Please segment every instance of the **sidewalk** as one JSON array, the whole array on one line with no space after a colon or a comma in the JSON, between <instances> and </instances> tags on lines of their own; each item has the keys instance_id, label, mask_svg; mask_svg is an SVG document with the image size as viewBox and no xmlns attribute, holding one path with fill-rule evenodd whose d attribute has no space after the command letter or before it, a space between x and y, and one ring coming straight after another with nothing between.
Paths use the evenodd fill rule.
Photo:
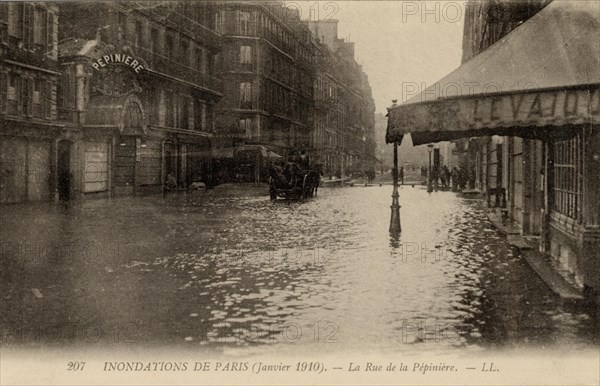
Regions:
<instances>
[{"instance_id":1,"label":"sidewalk","mask_svg":"<svg viewBox=\"0 0 600 386\"><path fill-rule=\"evenodd\" d=\"M539 237L528 237L521 235L520 227L513 221L502 219L502 213L498 208L497 210L491 209L488 213L488 218L500 233L506 234L508 243L517 248L525 260L533 270L551 290L563 300L575 302L580 302L584 300L583 289L567 279L551 264L549 256L539 251Z\"/></svg>"}]
</instances>

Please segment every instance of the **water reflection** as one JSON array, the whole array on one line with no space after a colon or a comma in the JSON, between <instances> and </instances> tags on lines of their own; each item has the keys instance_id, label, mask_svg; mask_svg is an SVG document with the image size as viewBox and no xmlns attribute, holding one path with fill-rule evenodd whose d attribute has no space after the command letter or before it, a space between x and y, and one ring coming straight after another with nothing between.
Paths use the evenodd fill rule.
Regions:
<instances>
[{"instance_id":1,"label":"water reflection","mask_svg":"<svg viewBox=\"0 0 600 386\"><path fill-rule=\"evenodd\" d=\"M403 233L398 237L389 237L389 187L357 187L341 189L321 189L317 198L306 202L272 202L263 194L198 192L192 194L86 202L74 207L11 207L3 213L2 232L21 247L3 251L3 271L2 300L4 334L13 335L22 327L68 324L78 327L72 339L57 339L63 343L89 342L89 324L94 326L98 343L170 344L216 348L234 346L242 349L323 351L356 348L381 351L440 351L494 347L565 344L575 348L598 344L597 321L581 310L566 308L542 283L487 222L482 202L461 199L448 191L429 195L423 189L404 187L401 191ZM40 340L29 337L24 344L45 344ZM36 257L24 256L23 246ZM44 297L31 296L33 287Z\"/></svg>"}]
</instances>

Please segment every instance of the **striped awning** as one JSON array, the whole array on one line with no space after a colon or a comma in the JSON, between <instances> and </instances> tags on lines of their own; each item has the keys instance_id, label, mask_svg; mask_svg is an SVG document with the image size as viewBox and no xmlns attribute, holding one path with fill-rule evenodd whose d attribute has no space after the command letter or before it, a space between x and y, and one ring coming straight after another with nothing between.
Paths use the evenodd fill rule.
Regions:
<instances>
[{"instance_id":1,"label":"striped awning","mask_svg":"<svg viewBox=\"0 0 600 386\"><path fill-rule=\"evenodd\" d=\"M388 125L386 139L388 143L401 142L404 135L410 132L414 145L451 140L460 138L493 135L506 135L543 139L549 135L549 130L565 130L565 125L600 124L600 1L576 1L554 0L534 16L487 49L433 85L413 96L400 105L388 108Z\"/></svg>"}]
</instances>

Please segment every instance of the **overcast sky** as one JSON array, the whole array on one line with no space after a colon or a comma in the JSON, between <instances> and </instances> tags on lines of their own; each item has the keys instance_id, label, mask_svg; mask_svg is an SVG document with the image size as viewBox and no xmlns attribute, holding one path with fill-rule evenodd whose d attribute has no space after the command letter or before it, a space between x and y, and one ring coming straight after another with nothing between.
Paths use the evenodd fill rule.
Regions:
<instances>
[{"instance_id":1,"label":"overcast sky","mask_svg":"<svg viewBox=\"0 0 600 386\"><path fill-rule=\"evenodd\" d=\"M339 19L339 37L355 42L356 57L369 77L377 110L384 113L391 104L391 99L397 99L401 102L403 98L403 90L415 83L420 89L423 82L428 86L459 67L462 54L462 39L464 16L464 1L366 1L285 1L286 5L298 4L302 11L302 18L310 18L312 8L312 18L329 19Z\"/></svg>"}]
</instances>

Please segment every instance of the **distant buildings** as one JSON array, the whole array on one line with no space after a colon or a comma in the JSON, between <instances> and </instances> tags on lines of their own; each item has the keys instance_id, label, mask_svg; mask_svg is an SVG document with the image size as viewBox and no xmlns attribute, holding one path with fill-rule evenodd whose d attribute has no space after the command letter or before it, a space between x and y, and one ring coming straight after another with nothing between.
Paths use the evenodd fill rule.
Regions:
<instances>
[{"instance_id":1,"label":"distant buildings","mask_svg":"<svg viewBox=\"0 0 600 386\"><path fill-rule=\"evenodd\" d=\"M338 20L327 20L325 21L309 21L305 22L315 39L315 59L316 71L314 85L314 125L311 146L319 161L324 166L325 174L339 176L362 171L377 166L375 135L375 109L368 78L354 58L354 43L344 41L337 36Z\"/></svg>"}]
</instances>

